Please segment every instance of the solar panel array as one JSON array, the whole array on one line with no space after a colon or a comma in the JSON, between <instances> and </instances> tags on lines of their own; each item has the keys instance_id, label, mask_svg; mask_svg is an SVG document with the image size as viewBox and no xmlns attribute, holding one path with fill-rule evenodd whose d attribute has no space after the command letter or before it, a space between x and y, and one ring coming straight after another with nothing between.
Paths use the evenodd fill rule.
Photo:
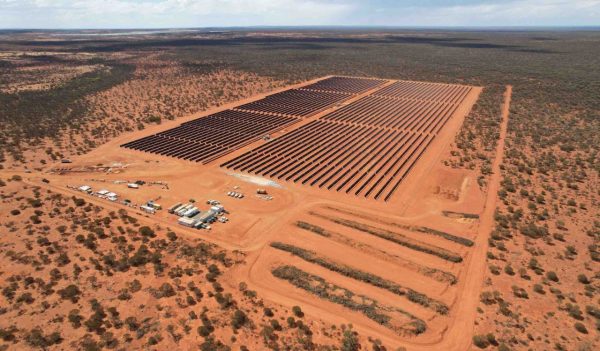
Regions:
<instances>
[{"instance_id":1,"label":"solar panel array","mask_svg":"<svg viewBox=\"0 0 600 351\"><path fill-rule=\"evenodd\" d=\"M359 125L375 126L379 127L404 130L427 133L437 133L457 109L458 104L451 104L432 101L423 101L408 99L393 99L376 96L367 96L359 100L323 117L324 120L344 122Z\"/></svg>"},{"instance_id":2,"label":"solar panel array","mask_svg":"<svg viewBox=\"0 0 600 351\"><path fill-rule=\"evenodd\" d=\"M347 105L279 138L226 162L222 166L235 170L374 199L388 201L422 156L428 147L470 91L471 87L414 82L397 82Z\"/></svg>"},{"instance_id":3,"label":"solar panel array","mask_svg":"<svg viewBox=\"0 0 600 351\"><path fill-rule=\"evenodd\" d=\"M327 91L332 92L355 94L360 94L377 87L387 82L387 80L344 77L332 77L325 79L301 88L303 90Z\"/></svg>"},{"instance_id":4,"label":"solar panel array","mask_svg":"<svg viewBox=\"0 0 600 351\"><path fill-rule=\"evenodd\" d=\"M201 161L208 162L213 159L258 139L264 135L297 122L297 118L267 115L250 112L226 110L215 114L184 123L178 127L171 129L122 145L122 147L195 161Z\"/></svg>"},{"instance_id":5,"label":"solar panel array","mask_svg":"<svg viewBox=\"0 0 600 351\"><path fill-rule=\"evenodd\" d=\"M270 95L260 100L181 124L180 126L121 145L122 147L199 162L207 163L276 131L298 122L303 119L350 98L357 92L372 86L381 81L365 78L334 77L325 79L320 87L329 87L328 91L307 89L293 89Z\"/></svg>"},{"instance_id":6,"label":"solar panel array","mask_svg":"<svg viewBox=\"0 0 600 351\"><path fill-rule=\"evenodd\" d=\"M236 110L252 111L266 113L273 113L298 117L306 117L314 114L324 109L349 98L349 95L338 93L293 89L270 95L263 99L237 107Z\"/></svg>"},{"instance_id":7,"label":"solar panel array","mask_svg":"<svg viewBox=\"0 0 600 351\"><path fill-rule=\"evenodd\" d=\"M460 85L453 85L437 83L406 81L398 81L377 91L372 95L391 98L410 99L433 101L444 103L460 103L470 91L472 87Z\"/></svg>"}]
</instances>

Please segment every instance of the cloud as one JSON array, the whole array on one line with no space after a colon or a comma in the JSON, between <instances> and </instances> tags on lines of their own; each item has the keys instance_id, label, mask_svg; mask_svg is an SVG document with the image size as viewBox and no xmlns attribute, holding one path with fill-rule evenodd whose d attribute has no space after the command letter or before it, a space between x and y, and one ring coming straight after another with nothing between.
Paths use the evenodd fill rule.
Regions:
<instances>
[{"instance_id":1,"label":"cloud","mask_svg":"<svg viewBox=\"0 0 600 351\"><path fill-rule=\"evenodd\" d=\"M328 23L341 18L355 6L336 1L296 0L84 0L0 0L0 23L0 27L38 28L49 27L72 28L111 27L165 27L275 25L285 24L298 25Z\"/></svg>"},{"instance_id":2,"label":"cloud","mask_svg":"<svg viewBox=\"0 0 600 351\"><path fill-rule=\"evenodd\" d=\"M368 25L407 26L446 26L559 25L600 25L600 0L457 0L451 1L437 0L218 0L0 0L0 27L7 28L132 28L274 25Z\"/></svg>"}]
</instances>

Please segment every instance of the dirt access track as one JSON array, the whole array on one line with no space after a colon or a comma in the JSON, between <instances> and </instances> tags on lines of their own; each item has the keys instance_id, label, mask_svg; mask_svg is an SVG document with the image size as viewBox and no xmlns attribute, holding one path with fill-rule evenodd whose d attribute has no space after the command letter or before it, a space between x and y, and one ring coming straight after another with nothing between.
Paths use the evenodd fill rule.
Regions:
<instances>
[{"instance_id":1,"label":"dirt access track","mask_svg":"<svg viewBox=\"0 0 600 351\"><path fill-rule=\"evenodd\" d=\"M263 298L288 307L300 304L307 317L334 324L351 323L361 334L381 339L387 347L405 346L410 350L462 350L470 348L478 299L485 269L485 253L493 219L511 91L507 89L500 140L488 191L484 192L476 185L477 173L446 168L439 161L449 155L449 145L482 89L473 87L426 149L388 202L344 193L240 172L219 166L280 138L394 83L390 81L377 88L353 95L341 104L330 107L271 134L272 141L256 140L213 162L205 164L122 148L122 144L177 127L182 119L122 136L66 165L56 165L38 174L23 174L24 181L68 195L74 195L112 210L126 209L144 224L171 227L181 234L201 238L230 250L238 250L246 253L246 260L226 273L225 282L235 288L243 280ZM166 207L193 199L205 211L208 198L220 201L228 211L229 223L214 223L211 230L197 230L177 225L177 217L161 210L151 215L115 202L82 193L72 188L86 184L94 190L107 189L137 205L153 199ZM260 96L203 113L207 115L263 99ZM147 183L138 189L129 189L125 183L141 179ZM265 189L273 199L269 200L256 194L257 188ZM226 196L229 191L244 193L243 200ZM321 81L320 79L291 87L296 88ZM182 120L191 121L202 115L193 115ZM315 332L315 340L319 338L320 330Z\"/></svg>"}]
</instances>

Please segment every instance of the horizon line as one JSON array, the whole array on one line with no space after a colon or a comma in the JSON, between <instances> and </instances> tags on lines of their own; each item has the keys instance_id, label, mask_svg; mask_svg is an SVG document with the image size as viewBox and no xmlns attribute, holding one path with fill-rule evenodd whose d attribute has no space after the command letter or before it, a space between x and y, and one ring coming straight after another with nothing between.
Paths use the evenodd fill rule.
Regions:
<instances>
[{"instance_id":1,"label":"horizon line","mask_svg":"<svg viewBox=\"0 0 600 351\"><path fill-rule=\"evenodd\" d=\"M83 27L75 27L71 28L65 27L43 27L37 28L33 27L29 28L25 27L12 27L0 28L0 31L93 31L112 30L116 31L123 30L134 30L145 31L160 30L169 31L167 30L180 31L184 30L193 31L199 30L222 29L236 30L247 29L316 29L320 28L341 29L488 29L577 29L600 30L600 25L492 25L488 26L468 25L428 26L420 26L412 25L406 26L384 25L247 25L243 26L217 26L195 27L91 27L87 28Z\"/></svg>"}]
</instances>

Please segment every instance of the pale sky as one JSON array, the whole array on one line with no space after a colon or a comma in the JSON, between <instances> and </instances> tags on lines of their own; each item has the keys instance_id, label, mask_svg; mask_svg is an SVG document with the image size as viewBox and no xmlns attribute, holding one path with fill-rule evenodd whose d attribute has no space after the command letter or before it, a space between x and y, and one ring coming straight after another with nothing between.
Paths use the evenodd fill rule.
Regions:
<instances>
[{"instance_id":1,"label":"pale sky","mask_svg":"<svg viewBox=\"0 0 600 351\"><path fill-rule=\"evenodd\" d=\"M0 0L0 28L174 28L242 26L300 26L304 25L381 26L600 26L600 0L381 0L139 0Z\"/></svg>"}]
</instances>

